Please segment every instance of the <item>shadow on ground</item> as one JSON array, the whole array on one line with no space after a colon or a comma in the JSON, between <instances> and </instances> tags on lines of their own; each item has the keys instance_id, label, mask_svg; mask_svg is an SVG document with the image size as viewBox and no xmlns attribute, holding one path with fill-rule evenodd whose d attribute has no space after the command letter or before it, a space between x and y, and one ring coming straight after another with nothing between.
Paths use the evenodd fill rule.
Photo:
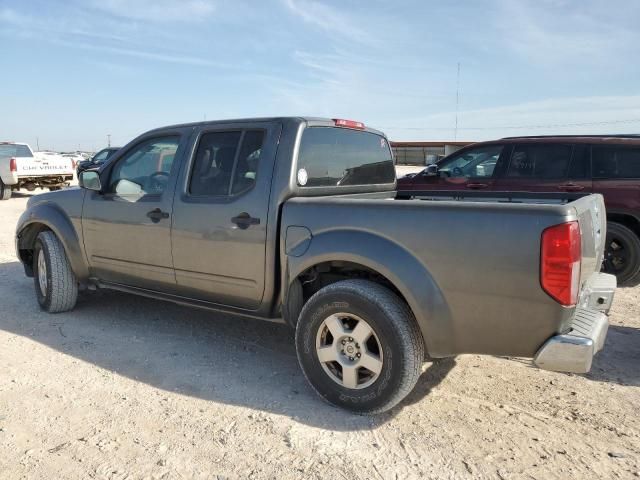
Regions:
<instances>
[{"instance_id":1,"label":"shadow on ground","mask_svg":"<svg viewBox=\"0 0 640 480\"><path fill-rule=\"evenodd\" d=\"M434 363L423 373L415 389L403 403L391 412L377 417L357 416L325 404L311 390L298 367L292 330L280 324L238 318L107 290L81 294L75 311L53 315L40 311L35 300L32 280L25 277L21 265L17 262L0 264L0 298L4 298L0 320L0 329L29 338L66 354L155 387L216 402L243 406L289 416L305 424L333 430L356 430L373 428L393 418L405 405L420 401L438 385L456 364L450 359Z\"/></svg>"},{"instance_id":2,"label":"shadow on ground","mask_svg":"<svg viewBox=\"0 0 640 480\"><path fill-rule=\"evenodd\" d=\"M611 325L609 329L605 346L603 350L597 354L594 360L591 371L586 377L592 380L623 385L640 386L640 329L625 326Z\"/></svg>"}]
</instances>

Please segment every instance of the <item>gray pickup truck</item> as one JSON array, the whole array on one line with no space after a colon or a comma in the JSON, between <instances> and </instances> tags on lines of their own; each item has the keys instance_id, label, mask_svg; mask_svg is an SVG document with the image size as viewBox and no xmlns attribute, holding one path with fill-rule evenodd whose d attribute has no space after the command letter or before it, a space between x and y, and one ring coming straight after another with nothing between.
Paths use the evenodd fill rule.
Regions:
<instances>
[{"instance_id":1,"label":"gray pickup truck","mask_svg":"<svg viewBox=\"0 0 640 480\"><path fill-rule=\"evenodd\" d=\"M300 366L313 388L328 402L363 414L389 410L414 388L425 359L471 353L532 358L538 367L560 371L588 372L594 355L603 347L608 325L607 314L616 286L615 277L600 273L607 219L601 195L592 195L573 201L443 201L396 197L393 155L385 135L354 121L310 118L267 118L185 124L153 130L135 139L99 168L81 173L81 187L34 196L17 224L16 249L27 275L33 277L40 308L52 313L73 309L80 289L111 288L187 305L290 324L296 331L295 340Z\"/></svg>"}]
</instances>

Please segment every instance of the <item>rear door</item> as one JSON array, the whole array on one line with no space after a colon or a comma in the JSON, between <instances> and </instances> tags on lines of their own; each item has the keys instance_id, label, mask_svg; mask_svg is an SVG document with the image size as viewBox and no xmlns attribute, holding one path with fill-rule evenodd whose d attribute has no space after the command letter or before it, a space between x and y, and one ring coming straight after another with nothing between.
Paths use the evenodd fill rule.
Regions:
<instances>
[{"instance_id":1,"label":"rear door","mask_svg":"<svg viewBox=\"0 0 640 480\"><path fill-rule=\"evenodd\" d=\"M589 148L585 145L537 143L524 143L514 145L509 148L508 161L504 172L496 182L494 190L498 191L535 192L542 192L557 193L561 192L582 193L590 193L592 186L590 175Z\"/></svg>"},{"instance_id":2,"label":"rear door","mask_svg":"<svg viewBox=\"0 0 640 480\"><path fill-rule=\"evenodd\" d=\"M178 292L185 296L218 304L254 310L259 307L264 293L267 226L271 182L281 125L269 122L254 122L245 124L214 125L199 132L192 158L183 169L175 197L172 234L172 252Z\"/></svg>"},{"instance_id":3,"label":"rear door","mask_svg":"<svg viewBox=\"0 0 640 480\"><path fill-rule=\"evenodd\" d=\"M167 131L142 139L128 149L101 175L104 193L86 191L83 209L82 222L85 249L92 275L104 281L162 291L172 291L175 286L172 257L170 231L173 212L173 195L179 168L179 161L185 146L187 134L181 131Z\"/></svg>"}]
</instances>

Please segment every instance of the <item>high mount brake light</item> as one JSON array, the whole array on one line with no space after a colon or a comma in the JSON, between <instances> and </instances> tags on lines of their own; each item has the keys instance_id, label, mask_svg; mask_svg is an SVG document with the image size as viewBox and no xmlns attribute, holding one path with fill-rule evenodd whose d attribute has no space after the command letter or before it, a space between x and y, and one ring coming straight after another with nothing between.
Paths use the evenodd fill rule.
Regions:
<instances>
[{"instance_id":1,"label":"high mount brake light","mask_svg":"<svg viewBox=\"0 0 640 480\"><path fill-rule=\"evenodd\" d=\"M542 234L541 247L541 254L540 279L543 290L563 306L574 306L577 302L580 278L581 256L581 235L578 221L573 221L557 225L545 229Z\"/></svg>"},{"instance_id":2,"label":"high mount brake light","mask_svg":"<svg viewBox=\"0 0 640 480\"><path fill-rule=\"evenodd\" d=\"M341 127L356 129L364 129L365 127L364 123L356 121L343 119L333 119L334 122L336 126Z\"/></svg>"}]
</instances>

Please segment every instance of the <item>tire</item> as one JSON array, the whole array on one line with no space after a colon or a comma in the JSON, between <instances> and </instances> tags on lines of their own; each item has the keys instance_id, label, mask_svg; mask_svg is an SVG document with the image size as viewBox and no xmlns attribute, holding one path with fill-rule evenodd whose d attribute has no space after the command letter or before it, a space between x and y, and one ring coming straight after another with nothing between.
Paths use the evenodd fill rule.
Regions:
<instances>
[{"instance_id":1,"label":"tire","mask_svg":"<svg viewBox=\"0 0 640 480\"><path fill-rule=\"evenodd\" d=\"M44 231L39 234L36 240L33 262L34 280L37 300L42 310L52 313L58 313L72 310L75 306L78 294L78 284L70 265L63 246L52 231ZM43 281L44 287L40 285Z\"/></svg>"},{"instance_id":2,"label":"tire","mask_svg":"<svg viewBox=\"0 0 640 480\"><path fill-rule=\"evenodd\" d=\"M0 200L8 200L11 198L12 192L11 187L3 183L1 179L0 180Z\"/></svg>"},{"instance_id":3,"label":"tire","mask_svg":"<svg viewBox=\"0 0 640 480\"><path fill-rule=\"evenodd\" d=\"M49 187L49 191L53 192L54 191L58 191L62 188L60 187Z\"/></svg>"},{"instance_id":4,"label":"tire","mask_svg":"<svg viewBox=\"0 0 640 480\"><path fill-rule=\"evenodd\" d=\"M634 286L640 283L640 239L637 234L627 227L621 224L614 222L608 222L606 240L605 251L602 271L615 275L617 277L618 285L626 287Z\"/></svg>"},{"instance_id":5,"label":"tire","mask_svg":"<svg viewBox=\"0 0 640 480\"><path fill-rule=\"evenodd\" d=\"M304 306L296 327L296 349L301 369L311 385L322 398L332 404L360 414L372 414L381 413L392 408L411 392L419 378L425 354L424 342L414 317L406 304L387 288L370 281L353 279L337 282L321 289L310 298ZM324 359L336 357L337 361L327 360L320 362L321 353ZM366 337L366 328L371 328L371 333ZM335 337L327 325L332 325ZM365 362L372 370L362 366Z\"/></svg>"}]
</instances>

